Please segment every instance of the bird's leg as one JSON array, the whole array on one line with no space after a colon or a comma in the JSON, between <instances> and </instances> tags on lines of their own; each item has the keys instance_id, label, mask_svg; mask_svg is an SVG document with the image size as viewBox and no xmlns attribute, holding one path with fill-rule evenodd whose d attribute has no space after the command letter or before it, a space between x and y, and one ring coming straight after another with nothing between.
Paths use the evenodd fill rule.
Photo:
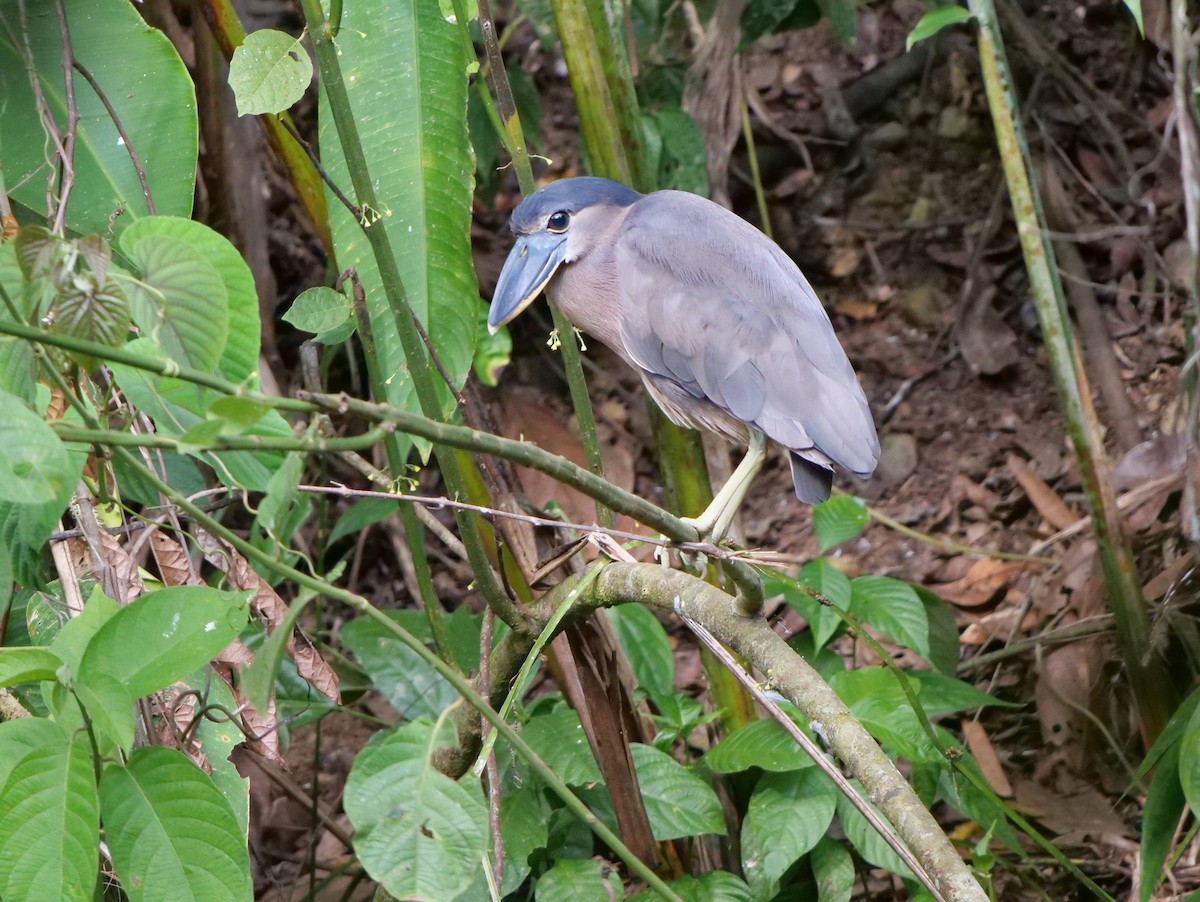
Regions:
<instances>
[{"instance_id":1,"label":"bird's leg","mask_svg":"<svg viewBox=\"0 0 1200 902\"><path fill-rule=\"evenodd\" d=\"M703 514L697 519L685 518L685 522L692 524L700 534L701 539L717 544L724 538L753 480L763 465L766 455L766 436L757 429L750 427L750 440L746 455Z\"/></svg>"}]
</instances>

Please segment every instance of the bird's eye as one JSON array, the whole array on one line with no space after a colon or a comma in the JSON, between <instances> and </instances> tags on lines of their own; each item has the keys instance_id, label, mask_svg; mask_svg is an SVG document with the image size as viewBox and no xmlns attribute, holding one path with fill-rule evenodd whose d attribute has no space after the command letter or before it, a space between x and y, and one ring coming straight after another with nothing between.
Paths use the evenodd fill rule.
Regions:
<instances>
[{"instance_id":1,"label":"bird's eye","mask_svg":"<svg viewBox=\"0 0 1200 902\"><path fill-rule=\"evenodd\" d=\"M559 233L565 232L568 228L570 217L568 211L557 211L549 216L547 223L547 229L552 232Z\"/></svg>"}]
</instances>

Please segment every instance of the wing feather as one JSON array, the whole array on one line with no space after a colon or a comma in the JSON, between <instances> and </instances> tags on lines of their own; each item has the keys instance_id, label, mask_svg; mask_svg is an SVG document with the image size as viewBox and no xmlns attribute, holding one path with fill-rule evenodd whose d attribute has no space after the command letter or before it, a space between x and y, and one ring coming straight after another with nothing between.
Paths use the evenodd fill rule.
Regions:
<instances>
[{"instance_id":1,"label":"wing feather","mask_svg":"<svg viewBox=\"0 0 1200 902\"><path fill-rule=\"evenodd\" d=\"M798 268L774 243L741 219L703 198L680 192L658 192L637 202L629 214L614 252L623 296L622 340L627 354L644 372L674 381L694 398L705 398L738 420L755 425L774 441L822 465L829 460L863 476L873 472L880 449L865 395L816 295Z\"/></svg>"}]
</instances>

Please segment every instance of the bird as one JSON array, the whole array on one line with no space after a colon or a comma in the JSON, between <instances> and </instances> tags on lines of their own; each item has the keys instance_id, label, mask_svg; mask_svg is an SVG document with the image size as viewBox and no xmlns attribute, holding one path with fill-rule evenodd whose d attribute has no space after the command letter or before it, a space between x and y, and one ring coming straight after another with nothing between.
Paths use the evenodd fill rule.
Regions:
<instances>
[{"instance_id":1,"label":"bird","mask_svg":"<svg viewBox=\"0 0 1200 902\"><path fill-rule=\"evenodd\" d=\"M795 262L770 238L731 211L699 195L669 189L643 194L613 180L583 176L556 180L527 196L512 212L509 225L517 239L502 268L487 315L492 334L523 312L543 292L574 326L605 344L639 374L649 394L670 420L683 427L710 431L749 447L745 457L702 515L689 521L704 540L720 543L765 459L768 439L787 449L796 499L812 505L829 498L835 466L867 479L878 463L880 446L866 395L819 299Z\"/></svg>"}]
</instances>

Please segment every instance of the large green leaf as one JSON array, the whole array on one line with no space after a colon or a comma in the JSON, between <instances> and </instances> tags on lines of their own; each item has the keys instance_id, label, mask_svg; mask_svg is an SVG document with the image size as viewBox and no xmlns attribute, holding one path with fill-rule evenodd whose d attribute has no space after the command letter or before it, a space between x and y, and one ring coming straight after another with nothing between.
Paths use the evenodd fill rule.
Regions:
<instances>
[{"instance_id":1,"label":"large green leaf","mask_svg":"<svg viewBox=\"0 0 1200 902\"><path fill-rule=\"evenodd\" d=\"M766 773L759 780L751 797L742 827L741 846L744 875L760 897L771 898L778 891L780 879L799 858L813 849L829 827L835 810L837 792L831 780L816 767L785 773Z\"/></svg>"},{"instance_id":2,"label":"large green leaf","mask_svg":"<svg viewBox=\"0 0 1200 902\"><path fill-rule=\"evenodd\" d=\"M300 40L282 32L270 29L264 29L250 33L235 51L230 63L229 84L234 93L240 115L281 113L300 99L311 81L313 73L312 61Z\"/></svg>"},{"instance_id":3,"label":"large green leaf","mask_svg":"<svg viewBox=\"0 0 1200 902\"><path fill-rule=\"evenodd\" d=\"M14 764L0 792L0 894L5 900L46 899L92 901L98 870L99 807L90 749L85 737L72 743L60 729L48 744L30 750Z\"/></svg>"},{"instance_id":4,"label":"large green leaf","mask_svg":"<svg viewBox=\"0 0 1200 902\"><path fill-rule=\"evenodd\" d=\"M186 902L253 899L249 857L244 836L227 800L209 777L179 751L154 745L136 750L126 766L109 765L100 782L100 797L106 836L118 878L131 901L168 899Z\"/></svg>"},{"instance_id":5,"label":"large green leaf","mask_svg":"<svg viewBox=\"0 0 1200 902\"><path fill-rule=\"evenodd\" d=\"M704 757L705 764L712 770L719 773L733 773L757 767L770 771L787 772L811 766L813 762L783 727L773 720L758 720L745 725L727 736L709 750Z\"/></svg>"},{"instance_id":6,"label":"large green leaf","mask_svg":"<svg viewBox=\"0 0 1200 902\"><path fill-rule=\"evenodd\" d=\"M345 6L338 44L340 65L378 200L378 210L363 212L369 228L385 225L409 303L425 324L442 361L457 385L463 382L471 366L480 301L472 263L469 236L474 167L466 130L467 60L458 26L445 18L436 3L419 0L364 0ZM388 401L407 409L419 409L394 320L408 313L389 307L371 249L360 225L335 197L329 197L338 269L356 268L364 287L381 372L387 384ZM324 90L320 100L320 144L322 161L336 184L352 184ZM453 399L443 390L444 409L448 410Z\"/></svg>"},{"instance_id":7,"label":"large green leaf","mask_svg":"<svg viewBox=\"0 0 1200 902\"><path fill-rule=\"evenodd\" d=\"M114 109L141 160L158 213L187 216L192 210L198 142L196 104L192 81L169 39L147 25L132 4L123 0L65 0L73 54L93 76ZM0 4L0 132L6 182L16 202L45 217L49 141L44 136L22 50L27 36L33 55L33 66L50 113L65 131L67 109L59 25L54 3ZM68 208L67 226L84 234L107 232L112 214L124 210L113 223L117 230L150 212L128 149L96 91L76 72L73 79L79 118L74 158L75 180Z\"/></svg>"},{"instance_id":8,"label":"large green leaf","mask_svg":"<svg viewBox=\"0 0 1200 902\"><path fill-rule=\"evenodd\" d=\"M452 780L434 768L429 758L439 745L454 744L454 732L445 721L440 731L424 719L406 725L391 733L377 733L356 760L345 787L344 808L355 828L355 850L365 869L395 897L436 902L454 899L469 886L488 846L488 814L479 785L468 777L463 783Z\"/></svg>"},{"instance_id":9,"label":"large green leaf","mask_svg":"<svg viewBox=\"0 0 1200 902\"><path fill-rule=\"evenodd\" d=\"M654 837L660 841L706 833L725 835L726 827L720 803L710 783L665 753L653 747L633 742L630 748L641 792Z\"/></svg>"},{"instance_id":10,"label":"large green leaf","mask_svg":"<svg viewBox=\"0 0 1200 902\"><path fill-rule=\"evenodd\" d=\"M145 594L118 612L102 626L88 645L79 666L79 681L86 681L92 673L106 673L123 682L133 698L139 698L181 679L220 652L245 626L248 615L246 593L228 593L204 586L183 586L163 589Z\"/></svg>"},{"instance_id":11,"label":"large green leaf","mask_svg":"<svg viewBox=\"0 0 1200 902\"><path fill-rule=\"evenodd\" d=\"M535 891L535 902L557 902L568 899L577 902L608 902L623 895L619 876L612 868L602 868L600 861L589 859L560 859L544 874L538 879Z\"/></svg>"},{"instance_id":12,"label":"large green leaf","mask_svg":"<svg viewBox=\"0 0 1200 902\"><path fill-rule=\"evenodd\" d=\"M151 234L126 247L130 259L140 268L142 277L136 288L131 288L133 317L138 326L176 363L206 372L216 371L229 333L229 299L224 280L204 253L185 240L162 234Z\"/></svg>"},{"instance_id":13,"label":"large green leaf","mask_svg":"<svg viewBox=\"0 0 1200 902\"><path fill-rule=\"evenodd\" d=\"M654 613L644 606L636 604L628 604L608 610L610 622L625 650L639 688L659 697L669 696L673 692L674 658L666 631Z\"/></svg>"},{"instance_id":14,"label":"large green leaf","mask_svg":"<svg viewBox=\"0 0 1200 902\"><path fill-rule=\"evenodd\" d=\"M181 217L155 216L138 221L125 230L121 238L122 247L129 253L144 238L155 235L174 238L185 242L202 255L215 270L225 287L228 313L228 335L220 354L219 371L226 379L236 382L247 381L253 387L257 386L257 379L252 377L257 373L261 331L258 297L252 273L239 252L226 238L204 224Z\"/></svg>"},{"instance_id":15,"label":"large green leaf","mask_svg":"<svg viewBox=\"0 0 1200 902\"><path fill-rule=\"evenodd\" d=\"M0 649L0 687L6 687L17 683L48 680L54 680L58 668L62 666L62 661L45 647L24 647Z\"/></svg>"},{"instance_id":16,"label":"large green leaf","mask_svg":"<svg viewBox=\"0 0 1200 902\"><path fill-rule=\"evenodd\" d=\"M73 481L71 462L65 447L51 428L18 397L0 389L0 500L21 505L39 505L54 501Z\"/></svg>"},{"instance_id":17,"label":"large green leaf","mask_svg":"<svg viewBox=\"0 0 1200 902\"><path fill-rule=\"evenodd\" d=\"M578 786L603 782L603 776L588 743L577 713L569 708L561 708L555 711L533 717L522 731L522 737L535 752L565 783Z\"/></svg>"},{"instance_id":18,"label":"large green leaf","mask_svg":"<svg viewBox=\"0 0 1200 902\"><path fill-rule=\"evenodd\" d=\"M927 661L930 657L930 636L928 615L920 598L911 586L899 580L875 575L863 575L851 581L852 594L851 610L869 625L891 639L915 651Z\"/></svg>"}]
</instances>

